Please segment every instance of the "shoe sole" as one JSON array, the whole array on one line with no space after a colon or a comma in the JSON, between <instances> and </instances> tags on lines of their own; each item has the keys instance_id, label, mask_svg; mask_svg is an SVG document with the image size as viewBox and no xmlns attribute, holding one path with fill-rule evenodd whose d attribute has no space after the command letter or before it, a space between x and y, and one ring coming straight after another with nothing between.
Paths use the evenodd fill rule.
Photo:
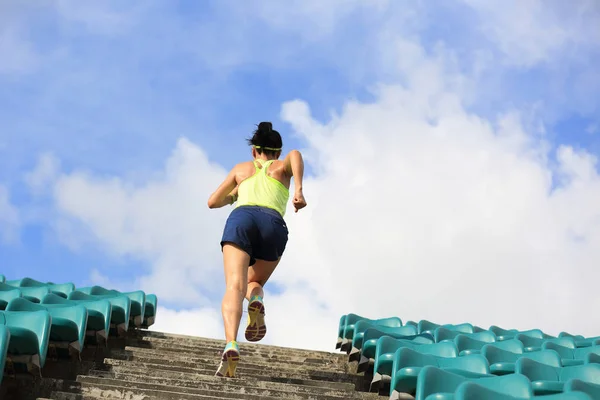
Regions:
<instances>
[{"instance_id":1,"label":"shoe sole","mask_svg":"<svg viewBox=\"0 0 600 400\"><path fill-rule=\"evenodd\" d=\"M248 325L246 328L245 335L246 340L250 342L256 342L261 340L266 336L267 329L264 318L265 314L265 309L263 303L259 301L254 301L248 305L248 316L249 320Z\"/></svg>"},{"instance_id":2,"label":"shoe sole","mask_svg":"<svg viewBox=\"0 0 600 400\"><path fill-rule=\"evenodd\" d=\"M223 377L231 377L231 378L235 377L236 368L240 359L240 354L236 350L232 349L224 353L222 357L222 361L226 366L225 373L222 373L220 369L217 371L216 376Z\"/></svg>"}]
</instances>

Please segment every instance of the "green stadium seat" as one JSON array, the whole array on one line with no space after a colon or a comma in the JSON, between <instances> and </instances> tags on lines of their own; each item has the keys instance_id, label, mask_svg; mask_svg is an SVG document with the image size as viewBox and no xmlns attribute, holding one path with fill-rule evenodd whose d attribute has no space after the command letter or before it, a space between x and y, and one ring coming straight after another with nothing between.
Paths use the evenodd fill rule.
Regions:
<instances>
[{"instance_id":1,"label":"green stadium seat","mask_svg":"<svg viewBox=\"0 0 600 400\"><path fill-rule=\"evenodd\" d=\"M532 394L532 389L529 381L525 376L514 374L509 375L475 378L462 375L433 366L426 366L420 371L417 381L415 400L439 400L454 399L454 394L462 383L469 382L476 382L488 389L497 392L510 395L517 399L530 398ZM395 399L398 397L392 396L391 398Z\"/></svg>"},{"instance_id":2,"label":"green stadium seat","mask_svg":"<svg viewBox=\"0 0 600 400\"><path fill-rule=\"evenodd\" d=\"M351 349L349 353L355 352L361 349L363 342L364 334L367 329L377 329L384 332L395 334L401 336L412 336L417 335L417 329L413 326L401 326L397 327L391 326L378 325L368 321L362 320L355 323L355 330L351 344Z\"/></svg>"},{"instance_id":3,"label":"green stadium seat","mask_svg":"<svg viewBox=\"0 0 600 400\"><path fill-rule=\"evenodd\" d=\"M100 286L92 286L94 287L79 288L78 291L91 295L106 298L110 298L122 296L127 296L130 300L130 314L129 312L130 319L134 326L141 327L145 316L146 296L144 292L140 290L129 292L118 292L120 291L106 289Z\"/></svg>"},{"instance_id":4,"label":"green stadium seat","mask_svg":"<svg viewBox=\"0 0 600 400\"><path fill-rule=\"evenodd\" d=\"M413 395L415 394L418 376L423 367L430 365L434 366L462 375L475 378L488 377L492 376L490 373L488 362L483 356L477 354L460 357L439 357L429 354L424 354L409 348L401 348L394 355L390 388L390 396L397 397L398 393Z\"/></svg>"},{"instance_id":5,"label":"green stadium seat","mask_svg":"<svg viewBox=\"0 0 600 400\"><path fill-rule=\"evenodd\" d=\"M75 290L75 286L73 283L55 284L51 282L41 282L28 277L26 277L21 279L8 281L6 283L12 286L23 288L26 287L36 288L37 287L45 287L49 289L51 293L53 293L65 298L67 298L68 294L74 290Z\"/></svg>"},{"instance_id":6,"label":"green stadium seat","mask_svg":"<svg viewBox=\"0 0 600 400\"><path fill-rule=\"evenodd\" d=\"M0 311L0 325L5 325L10 331L10 340L8 348L8 355L13 362L34 365L40 370L45 365L48 348L51 326L51 317L49 313L43 309L39 311L28 311L24 312L8 311Z\"/></svg>"},{"instance_id":7,"label":"green stadium seat","mask_svg":"<svg viewBox=\"0 0 600 400\"><path fill-rule=\"evenodd\" d=\"M21 292L21 296L33 302L39 303L45 294L49 293L48 287L19 287L11 285L4 283L0 283L0 291L7 291L17 289Z\"/></svg>"},{"instance_id":8,"label":"green stadium seat","mask_svg":"<svg viewBox=\"0 0 600 400\"><path fill-rule=\"evenodd\" d=\"M398 317L390 317L378 319L368 319L355 314L348 314L346 320L343 333L341 347L341 351L350 352L352 340L354 336L355 328L356 324L360 321L365 321L377 326L400 327L402 326L402 320Z\"/></svg>"},{"instance_id":9,"label":"green stadium seat","mask_svg":"<svg viewBox=\"0 0 600 400\"><path fill-rule=\"evenodd\" d=\"M424 354L428 354L443 357L458 357L458 351L455 344L449 341L431 344L416 344L410 341L402 339L396 339L386 336L384 336L378 339L376 347L374 366L373 372L374 372L371 384L371 391L375 391L379 389L381 383L385 383L391 380L394 356L399 349L406 347Z\"/></svg>"},{"instance_id":10,"label":"green stadium seat","mask_svg":"<svg viewBox=\"0 0 600 400\"><path fill-rule=\"evenodd\" d=\"M107 300L111 303L111 311L110 326L115 328L117 330L117 334L121 335L128 331L130 317L131 301L129 297L124 295L105 296L97 295L92 295L76 290L69 294L68 299L71 300L90 301Z\"/></svg>"},{"instance_id":11,"label":"green stadium seat","mask_svg":"<svg viewBox=\"0 0 600 400\"><path fill-rule=\"evenodd\" d=\"M146 299L144 315L144 320L142 324L142 328L148 329L147 328L153 325L156 317L157 307L158 300L156 294L146 294Z\"/></svg>"},{"instance_id":12,"label":"green stadium seat","mask_svg":"<svg viewBox=\"0 0 600 400\"><path fill-rule=\"evenodd\" d=\"M505 382L504 387L494 387L495 390L488 388L484 381L473 380L464 382L459 385L455 393L450 397L450 393L440 396L431 395L427 399L440 399L469 400L477 399L494 400L535 399L544 400L591 400L594 398L581 391L573 391L554 395L544 396L534 396L530 382L527 378L519 374L512 374L512 382Z\"/></svg>"},{"instance_id":13,"label":"green stadium seat","mask_svg":"<svg viewBox=\"0 0 600 400\"><path fill-rule=\"evenodd\" d=\"M556 343L570 348L575 348L575 343L574 339L566 337L559 338L545 339L547 338L542 339L535 337L530 336L522 333L520 333L515 336L515 338L523 343L524 348L524 352L538 351L542 349L542 345L545 343L550 342Z\"/></svg>"},{"instance_id":14,"label":"green stadium seat","mask_svg":"<svg viewBox=\"0 0 600 400\"><path fill-rule=\"evenodd\" d=\"M84 347L87 321L88 314L86 308L80 305L72 305L68 307L56 308L45 307L45 305L31 302L23 298L18 298L11 301L7 307L7 311L20 312L47 311L51 317L50 341L58 347L72 348L78 356Z\"/></svg>"},{"instance_id":15,"label":"green stadium seat","mask_svg":"<svg viewBox=\"0 0 600 400\"><path fill-rule=\"evenodd\" d=\"M516 353L499 348L493 344L483 346L481 354L489 361L491 374L500 375L510 374L515 372L515 363L521 358L525 357L539 361L549 365L562 366L559 354L551 350L546 350L524 353Z\"/></svg>"},{"instance_id":16,"label":"green stadium seat","mask_svg":"<svg viewBox=\"0 0 600 400\"><path fill-rule=\"evenodd\" d=\"M567 393L569 394L575 392L584 393L588 395L592 399L600 399L600 385L595 384L591 383L585 382L579 379L569 379L565 384L563 393ZM546 396L543 396L541 400L546 399Z\"/></svg>"},{"instance_id":17,"label":"green stadium seat","mask_svg":"<svg viewBox=\"0 0 600 400\"><path fill-rule=\"evenodd\" d=\"M433 331L437 328L441 326L441 324L434 323L430 321L426 320L420 320L418 323L418 332L419 334L424 333L429 333L433 334Z\"/></svg>"},{"instance_id":18,"label":"green stadium seat","mask_svg":"<svg viewBox=\"0 0 600 400\"><path fill-rule=\"evenodd\" d=\"M12 287L7 285L5 286L0 283L0 310L5 310L8 303L13 299L18 298L22 296L21 291L17 288Z\"/></svg>"},{"instance_id":19,"label":"green stadium seat","mask_svg":"<svg viewBox=\"0 0 600 400\"><path fill-rule=\"evenodd\" d=\"M0 274L0 283L5 283L6 279L4 275Z\"/></svg>"},{"instance_id":20,"label":"green stadium seat","mask_svg":"<svg viewBox=\"0 0 600 400\"><path fill-rule=\"evenodd\" d=\"M88 334L99 336L106 342L110 330L111 318L111 313L112 307L110 302L106 299L94 300L71 300L65 299L60 296L51 293L48 294L42 299L41 304L48 308L67 308L76 305L80 305L86 308L88 315L87 326L86 330Z\"/></svg>"},{"instance_id":21,"label":"green stadium seat","mask_svg":"<svg viewBox=\"0 0 600 400\"><path fill-rule=\"evenodd\" d=\"M562 365L565 366L581 365L593 362L598 358L592 355L600 356L600 346L596 346L579 348L572 348L561 345L555 342L547 342L543 344L542 348L546 350L554 350L559 354L562 360ZM565 340L570 338L561 338Z\"/></svg>"},{"instance_id":22,"label":"green stadium seat","mask_svg":"<svg viewBox=\"0 0 600 400\"><path fill-rule=\"evenodd\" d=\"M416 335L406 336L402 333L405 333L404 327L379 327L375 328L368 328L363 335L363 341L362 348L359 352L352 354L351 352L351 360L355 360L356 356L353 354L357 354L361 357L357 368L357 372L363 372L368 370L370 366L374 365L374 361L376 354L377 343L380 337L386 336L395 339L400 339L407 340L416 345L423 344L433 344L434 340L432 335L427 333ZM408 330L417 329L411 326Z\"/></svg>"},{"instance_id":23,"label":"green stadium seat","mask_svg":"<svg viewBox=\"0 0 600 400\"><path fill-rule=\"evenodd\" d=\"M515 372L526 376L532 383L533 390L536 396L560 393L565 390L565 383L572 379L577 379L589 384L600 385L600 364L589 364L563 367L550 365L525 357L521 357L516 363L516 367Z\"/></svg>"},{"instance_id":24,"label":"green stadium seat","mask_svg":"<svg viewBox=\"0 0 600 400\"><path fill-rule=\"evenodd\" d=\"M4 371L10 339L10 332L9 328L4 325L0 325L0 384L2 383Z\"/></svg>"},{"instance_id":25,"label":"green stadium seat","mask_svg":"<svg viewBox=\"0 0 600 400\"><path fill-rule=\"evenodd\" d=\"M487 344L496 342L496 337L494 333L490 331L481 331L476 333L468 334L464 334L462 333L455 336L453 340L459 352L459 356L463 356L473 354L479 354L482 347Z\"/></svg>"}]
</instances>

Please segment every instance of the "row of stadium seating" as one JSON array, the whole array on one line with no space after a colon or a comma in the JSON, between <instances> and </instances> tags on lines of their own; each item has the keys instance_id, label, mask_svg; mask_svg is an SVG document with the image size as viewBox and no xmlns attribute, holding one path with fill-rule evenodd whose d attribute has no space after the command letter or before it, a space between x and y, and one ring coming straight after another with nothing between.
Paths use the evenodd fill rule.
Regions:
<instances>
[{"instance_id":1,"label":"row of stadium seating","mask_svg":"<svg viewBox=\"0 0 600 400\"><path fill-rule=\"evenodd\" d=\"M15 372L16 365L31 372L35 369L40 373L46 362L48 352L66 354L71 358L81 359L81 353L86 345L95 345L106 344L109 338L123 335L131 328L147 328L154 323L157 307L157 297L153 294L146 295L143 291L121 292L97 286L78 288L72 283L57 284L50 282L42 282L29 278L7 281L4 275L0 275L0 384L3 380L5 368Z\"/></svg>"},{"instance_id":2,"label":"row of stadium seating","mask_svg":"<svg viewBox=\"0 0 600 400\"><path fill-rule=\"evenodd\" d=\"M411 398L418 400L461 400L478 398L495 400L540 398L545 400L566 399L600 399L600 337L587 338L562 331L557 337L546 334L539 329L522 331L495 326L485 329L467 323L457 324L438 324L425 320L403 324L400 318L369 319L355 314L347 314L340 317L336 347L347 353L351 362L358 362L357 372L373 375L369 390L389 395L390 399Z\"/></svg>"}]
</instances>

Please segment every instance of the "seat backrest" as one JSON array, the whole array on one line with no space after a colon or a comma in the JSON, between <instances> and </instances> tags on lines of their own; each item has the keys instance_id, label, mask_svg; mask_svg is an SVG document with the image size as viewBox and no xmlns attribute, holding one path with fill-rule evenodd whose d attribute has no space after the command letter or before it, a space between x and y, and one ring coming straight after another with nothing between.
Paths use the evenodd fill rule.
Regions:
<instances>
[{"instance_id":1,"label":"seat backrest","mask_svg":"<svg viewBox=\"0 0 600 400\"><path fill-rule=\"evenodd\" d=\"M433 355L429 354L425 354L406 347L398 349L394 356L394 370L397 371L403 368L410 367L423 367L428 365L437 366L437 357Z\"/></svg>"},{"instance_id":2,"label":"seat backrest","mask_svg":"<svg viewBox=\"0 0 600 400\"><path fill-rule=\"evenodd\" d=\"M505 350L495 345L495 344L488 344L484 345L481 349L481 355L485 357L488 361L490 365L498 363L516 362L522 354L520 353L516 353Z\"/></svg>"},{"instance_id":3,"label":"seat backrest","mask_svg":"<svg viewBox=\"0 0 600 400\"><path fill-rule=\"evenodd\" d=\"M559 380L560 367L556 367L542 363L526 357L520 357L515 364L515 373L524 375L532 381L553 381L555 382Z\"/></svg>"},{"instance_id":4,"label":"seat backrest","mask_svg":"<svg viewBox=\"0 0 600 400\"><path fill-rule=\"evenodd\" d=\"M508 339L510 340L506 340L494 342L490 344L497 348L517 354L521 354L524 352L524 348L523 343L516 339Z\"/></svg>"},{"instance_id":5,"label":"seat backrest","mask_svg":"<svg viewBox=\"0 0 600 400\"><path fill-rule=\"evenodd\" d=\"M490 374L489 364L486 358L481 355L477 354L473 354L454 358L443 358L439 357L437 358L438 366L441 368L451 368L457 370L466 371L474 373L483 374Z\"/></svg>"},{"instance_id":6,"label":"seat backrest","mask_svg":"<svg viewBox=\"0 0 600 400\"><path fill-rule=\"evenodd\" d=\"M34 311L47 310L43 305L35 303L21 297L10 300L6 308L6 311Z\"/></svg>"},{"instance_id":7,"label":"seat backrest","mask_svg":"<svg viewBox=\"0 0 600 400\"><path fill-rule=\"evenodd\" d=\"M431 344L423 344L416 346L412 346L413 350L420 352L424 354L429 354L434 355L440 357L458 357L458 350L456 346L453 342L448 341L446 342L437 343Z\"/></svg>"},{"instance_id":8,"label":"seat backrest","mask_svg":"<svg viewBox=\"0 0 600 400\"><path fill-rule=\"evenodd\" d=\"M437 327L433 332L435 340L435 342L439 343L445 340L452 340L461 333L461 332L448 329L449 328L441 327Z\"/></svg>"},{"instance_id":9,"label":"seat backrest","mask_svg":"<svg viewBox=\"0 0 600 400\"><path fill-rule=\"evenodd\" d=\"M522 358L528 358L543 364L552 366L560 368L562 365L561 356L554 350L549 349L545 350L523 353Z\"/></svg>"},{"instance_id":10,"label":"seat backrest","mask_svg":"<svg viewBox=\"0 0 600 400\"><path fill-rule=\"evenodd\" d=\"M458 387L455 393L455 398L466 399L486 399L490 400L501 399L505 399L507 395L514 399L532 399L534 395L529 379L523 375L519 374L511 374L509 375L479 379L465 382Z\"/></svg>"},{"instance_id":11,"label":"seat backrest","mask_svg":"<svg viewBox=\"0 0 600 400\"><path fill-rule=\"evenodd\" d=\"M545 342L542 346L543 351L544 350L552 350L558 353L562 359L566 359L571 360L575 358L575 353L574 349L568 348L554 342Z\"/></svg>"},{"instance_id":12,"label":"seat backrest","mask_svg":"<svg viewBox=\"0 0 600 400\"><path fill-rule=\"evenodd\" d=\"M600 355L600 348L599 344L594 346L582 348L578 348L573 350L574 355L574 359L583 360L585 360L589 354L593 354Z\"/></svg>"},{"instance_id":13,"label":"seat backrest","mask_svg":"<svg viewBox=\"0 0 600 400\"><path fill-rule=\"evenodd\" d=\"M462 333L472 333L474 332L474 328L472 324L470 323L463 323L459 324L446 324L441 326L451 331L456 331Z\"/></svg>"},{"instance_id":14,"label":"seat backrest","mask_svg":"<svg viewBox=\"0 0 600 400\"><path fill-rule=\"evenodd\" d=\"M440 324L437 324L427 320L420 320L418 324L418 332L419 334L424 332L431 331L432 331L441 326Z\"/></svg>"},{"instance_id":15,"label":"seat backrest","mask_svg":"<svg viewBox=\"0 0 600 400\"><path fill-rule=\"evenodd\" d=\"M572 379L578 379L585 382L592 383L597 385L600 384L600 364L585 364L583 365L571 366L560 368L560 376L559 380L562 382L566 382Z\"/></svg>"}]
</instances>

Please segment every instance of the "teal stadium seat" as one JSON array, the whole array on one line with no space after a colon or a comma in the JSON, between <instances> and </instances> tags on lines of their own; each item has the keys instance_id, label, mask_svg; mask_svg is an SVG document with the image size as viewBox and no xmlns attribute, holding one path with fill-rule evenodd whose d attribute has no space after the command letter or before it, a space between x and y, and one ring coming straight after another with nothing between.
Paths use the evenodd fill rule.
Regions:
<instances>
[{"instance_id":1,"label":"teal stadium seat","mask_svg":"<svg viewBox=\"0 0 600 400\"><path fill-rule=\"evenodd\" d=\"M42 304L33 303L26 299L22 298L18 298L11 301L7 307L7 311L21 312L47 311L51 317L50 341L57 347L73 349L78 356L84 347L85 338L88 313L86 308L80 305L74 305L58 308L48 307Z\"/></svg>"},{"instance_id":2,"label":"teal stadium seat","mask_svg":"<svg viewBox=\"0 0 600 400\"><path fill-rule=\"evenodd\" d=\"M565 384L572 379L577 379L587 384L587 386L596 389L600 389L600 364L589 364L563 367L549 365L522 356L516 363L516 367L515 372L526 376L532 383L533 390L536 395L545 395L559 393L565 391Z\"/></svg>"},{"instance_id":3,"label":"teal stadium seat","mask_svg":"<svg viewBox=\"0 0 600 400\"><path fill-rule=\"evenodd\" d=\"M428 354L443 357L458 357L458 352L455 344L449 341L445 342L430 344L416 344L410 341L402 339L396 339L384 336L377 340L374 368L374 372L370 390L373 391L378 391L382 383L390 382L393 368L393 362L396 352L401 348L406 347L424 354Z\"/></svg>"},{"instance_id":4,"label":"teal stadium seat","mask_svg":"<svg viewBox=\"0 0 600 400\"><path fill-rule=\"evenodd\" d=\"M574 339L565 337L563 338L542 339L535 337L530 336L522 333L520 333L515 336L515 338L523 343L524 348L524 352L538 351L541 350L544 343L556 343L569 348L575 348L575 343Z\"/></svg>"},{"instance_id":5,"label":"teal stadium seat","mask_svg":"<svg viewBox=\"0 0 600 400\"><path fill-rule=\"evenodd\" d=\"M544 350L525 353L512 353L514 352L504 350L493 345L486 345L482 350L482 355L488 360L492 374L499 375L511 374L515 372L515 363L520 359L525 357L531 359L550 365L557 366L562 366L560 356L555 351L549 350Z\"/></svg>"},{"instance_id":6,"label":"teal stadium seat","mask_svg":"<svg viewBox=\"0 0 600 400\"><path fill-rule=\"evenodd\" d=\"M146 299L144 315L144 320L142 326L142 328L146 329L153 325L156 317L157 307L158 303L157 296L153 294L146 295Z\"/></svg>"},{"instance_id":7,"label":"teal stadium seat","mask_svg":"<svg viewBox=\"0 0 600 400\"><path fill-rule=\"evenodd\" d=\"M73 300L65 299L60 296L51 293L46 295L42 300L41 304L49 309L54 308L68 308L74 305L80 305L86 308L88 315L86 333L88 335L102 338L106 344L110 329L112 309L111 303L107 299L93 300Z\"/></svg>"},{"instance_id":8,"label":"teal stadium seat","mask_svg":"<svg viewBox=\"0 0 600 400\"><path fill-rule=\"evenodd\" d=\"M400 318L396 317L390 317L378 319L370 319L362 317L356 314L348 314L346 318L345 324L342 337L341 350L349 353L351 351L352 341L354 335L356 323L360 321L365 321L377 326L400 327L402 326L402 322Z\"/></svg>"},{"instance_id":9,"label":"teal stadium seat","mask_svg":"<svg viewBox=\"0 0 600 400\"><path fill-rule=\"evenodd\" d=\"M465 376L433 366L427 366L422 369L418 377L415 400L478 400L538 399L532 389L530 380L521 374L476 378ZM539 398L539 400L587 400L591 397L581 392L572 392L546 396ZM390 397L394 400L399 397Z\"/></svg>"},{"instance_id":10,"label":"teal stadium seat","mask_svg":"<svg viewBox=\"0 0 600 400\"><path fill-rule=\"evenodd\" d=\"M411 330L417 328L408 325L405 327L384 327L370 328L366 330L363 336L363 341L362 348L359 353L350 354L350 360L355 360L355 354L360 354L360 359L357 368L357 372L363 372L369 370L372 365L373 367L376 354L377 344L379 338L386 336L390 338L407 340L416 345L423 344L431 344L435 343L432 334L426 333L409 336L404 335L406 327Z\"/></svg>"},{"instance_id":11,"label":"teal stadium seat","mask_svg":"<svg viewBox=\"0 0 600 400\"><path fill-rule=\"evenodd\" d=\"M19 287L11 285L4 283L0 283L0 291L6 291L18 289L22 295L19 297L23 297L33 302L39 303L44 296L50 292L47 287Z\"/></svg>"},{"instance_id":12,"label":"teal stadium seat","mask_svg":"<svg viewBox=\"0 0 600 400\"><path fill-rule=\"evenodd\" d=\"M581 365L589 363L596 363L600 355L600 346L596 346L577 348L566 347L554 342L547 342L543 344L542 348L546 350L555 350L560 356L562 361L562 365L565 366Z\"/></svg>"},{"instance_id":13,"label":"teal stadium seat","mask_svg":"<svg viewBox=\"0 0 600 400\"><path fill-rule=\"evenodd\" d=\"M455 336L453 340L459 352L459 356L474 354L479 354L482 347L488 344L496 342L496 336L493 332L489 331L483 331L470 334L461 333Z\"/></svg>"},{"instance_id":14,"label":"teal stadium seat","mask_svg":"<svg viewBox=\"0 0 600 400\"><path fill-rule=\"evenodd\" d=\"M592 399L600 399L600 385L595 384L591 383L585 382L579 379L569 379L565 384L563 393L582 392L588 395ZM541 400L545 399L547 396L543 396Z\"/></svg>"},{"instance_id":15,"label":"teal stadium seat","mask_svg":"<svg viewBox=\"0 0 600 400\"><path fill-rule=\"evenodd\" d=\"M21 291L17 288L7 285L0 283L0 310L5 310L9 302L13 299L18 298L22 296Z\"/></svg>"},{"instance_id":16,"label":"teal stadium seat","mask_svg":"<svg viewBox=\"0 0 600 400\"><path fill-rule=\"evenodd\" d=\"M377 329L383 332L387 332L402 336L412 336L417 335L417 331L416 327L412 326L397 326L399 327L391 326L379 325L368 321L362 320L355 323L355 329L352 341L351 349L348 354L351 354L361 349L362 349L364 334L367 329Z\"/></svg>"},{"instance_id":17,"label":"teal stadium seat","mask_svg":"<svg viewBox=\"0 0 600 400\"><path fill-rule=\"evenodd\" d=\"M75 285L72 283L55 284L51 282L46 282L48 283L38 281L31 278L26 277L21 279L13 280L6 282L9 285L22 288L26 287L33 288L40 287L49 289L50 293L53 293L65 298L67 298L69 293L75 290Z\"/></svg>"},{"instance_id":18,"label":"teal stadium seat","mask_svg":"<svg viewBox=\"0 0 600 400\"><path fill-rule=\"evenodd\" d=\"M0 274L0 283L5 283L6 279L4 275Z\"/></svg>"},{"instance_id":19,"label":"teal stadium seat","mask_svg":"<svg viewBox=\"0 0 600 400\"><path fill-rule=\"evenodd\" d=\"M459 357L440 357L429 354L424 354L409 348L401 348L394 355L390 388L390 396L397 397L399 393L413 395L415 394L418 375L424 366L435 366L464 376L480 378L494 376L490 374L488 362L483 356L476 354Z\"/></svg>"},{"instance_id":20,"label":"teal stadium seat","mask_svg":"<svg viewBox=\"0 0 600 400\"><path fill-rule=\"evenodd\" d=\"M45 365L51 328L51 316L46 310L22 312L14 311L0 311L0 325L4 325L10 330L10 339L8 349L8 356L13 362L36 366L40 370Z\"/></svg>"},{"instance_id":21,"label":"teal stadium seat","mask_svg":"<svg viewBox=\"0 0 600 400\"><path fill-rule=\"evenodd\" d=\"M4 325L0 325L0 384L2 383L4 372L7 356L8 349L10 340L10 332L9 328Z\"/></svg>"},{"instance_id":22,"label":"teal stadium seat","mask_svg":"<svg viewBox=\"0 0 600 400\"><path fill-rule=\"evenodd\" d=\"M135 327L141 327L145 316L146 296L144 292L140 290L129 292L118 292L120 291L106 289L100 286L92 286L94 287L78 288L78 291L91 295L109 299L110 298L125 296L130 299L130 314L129 312L130 323L132 322Z\"/></svg>"},{"instance_id":23,"label":"teal stadium seat","mask_svg":"<svg viewBox=\"0 0 600 400\"><path fill-rule=\"evenodd\" d=\"M92 295L76 290L69 294L68 300L91 301L108 300L111 305L111 310L110 327L116 329L118 335L122 335L128 331L129 326L131 302L130 298L124 295L106 296Z\"/></svg>"}]
</instances>

